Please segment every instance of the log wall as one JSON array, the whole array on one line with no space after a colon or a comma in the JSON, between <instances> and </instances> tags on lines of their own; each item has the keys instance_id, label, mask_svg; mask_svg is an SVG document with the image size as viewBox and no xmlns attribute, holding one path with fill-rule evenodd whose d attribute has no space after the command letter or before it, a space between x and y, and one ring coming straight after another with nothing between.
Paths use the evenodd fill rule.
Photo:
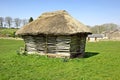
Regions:
<instances>
[{"instance_id":1,"label":"log wall","mask_svg":"<svg viewBox=\"0 0 120 80\"><path fill-rule=\"evenodd\" d=\"M81 56L84 56L85 52L86 39L87 36L85 35L81 36L80 37L80 53L84 54Z\"/></svg>"},{"instance_id":2,"label":"log wall","mask_svg":"<svg viewBox=\"0 0 120 80\"><path fill-rule=\"evenodd\" d=\"M37 51L36 47L36 43L35 42L34 37L30 36L24 36L23 39L24 37L25 45L25 49L28 53L32 53Z\"/></svg>"},{"instance_id":3,"label":"log wall","mask_svg":"<svg viewBox=\"0 0 120 80\"><path fill-rule=\"evenodd\" d=\"M79 57L84 57L85 51L86 37L86 35L84 34L79 34L75 35L72 35L71 37L70 50L70 55L71 53L70 57L72 58Z\"/></svg>"},{"instance_id":4,"label":"log wall","mask_svg":"<svg viewBox=\"0 0 120 80\"><path fill-rule=\"evenodd\" d=\"M71 37L69 36L58 36L56 40L56 53L61 54L69 54L70 52L70 45Z\"/></svg>"},{"instance_id":5,"label":"log wall","mask_svg":"<svg viewBox=\"0 0 120 80\"><path fill-rule=\"evenodd\" d=\"M46 36L46 53L56 53L56 36Z\"/></svg>"},{"instance_id":6,"label":"log wall","mask_svg":"<svg viewBox=\"0 0 120 80\"><path fill-rule=\"evenodd\" d=\"M85 48L86 36L82 34L76 34L78 35L66 36L57 36L45 35L29 36L25 36L23 37L25 42L26 47L26 51L29 53L34 53L36 52L40 54L49 54L47 53L54 54L60 54L64 55L69 56L72 58L77 57L83 57L85 52Z\"/></svg>"},{"instance_id":7,"label":"log wall","mask_svg":"<svg viewBox=\"0 0 120 80\"><path fill-rule=\"evenodd\" d=\"M46 50L46 40L45 36L41 35L37 36L34 37L36 48L37 52L43 54L47 52L45 52Z\"/></svg>"}]
</instances>

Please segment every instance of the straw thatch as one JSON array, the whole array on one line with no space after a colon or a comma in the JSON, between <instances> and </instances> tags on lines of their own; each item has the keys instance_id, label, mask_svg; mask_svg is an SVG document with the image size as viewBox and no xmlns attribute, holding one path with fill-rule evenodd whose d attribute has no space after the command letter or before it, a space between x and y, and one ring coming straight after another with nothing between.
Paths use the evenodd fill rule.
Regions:
<instances>
[{"instance_id":1,"label":"straw thatch","mask_svg":"<svg viewBox=\"0 0 120 80\"><path fill-rule=\"evenodd\" d=\"M32 35L45 34L60 35L69 35L79 33L90 33L89 29L83 24L81 23L77 20L72 17L64 10L60 10L60 11L51 12L43 13L39 18L28 24L24 26L15 33L18 35Z\"/></svg>"}]
</instances>

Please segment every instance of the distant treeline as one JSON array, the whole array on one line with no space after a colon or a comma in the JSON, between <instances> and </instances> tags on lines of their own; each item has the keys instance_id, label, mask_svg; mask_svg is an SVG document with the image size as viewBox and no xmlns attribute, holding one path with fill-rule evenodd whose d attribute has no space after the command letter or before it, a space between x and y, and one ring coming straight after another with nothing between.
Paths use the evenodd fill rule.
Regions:
<instances>
[{"instance_id":1,"label":"distant treeline","mask_svg":"<svg viewBox=\"0 0 120 80\"><path fill-rule=\"evenodd\" d=\"M92 26L87 26L91 29L92 33L98 34L101 34L105 32L113 31L119 29L120 29L120 27L116 24L111 23L107 23L105 24Z\"/></svg>"},{"instance_id":2,"label":"distant treeline","mask_svg":"<svg viewBox=\"0 0 120 80\"><path fill-rule=\"evenodd\" d=\"M18 18L6 17L0 17L0 28L18 28L28 23L29 21L29 19L22 19Z\"/></svg>"}]
</instances>

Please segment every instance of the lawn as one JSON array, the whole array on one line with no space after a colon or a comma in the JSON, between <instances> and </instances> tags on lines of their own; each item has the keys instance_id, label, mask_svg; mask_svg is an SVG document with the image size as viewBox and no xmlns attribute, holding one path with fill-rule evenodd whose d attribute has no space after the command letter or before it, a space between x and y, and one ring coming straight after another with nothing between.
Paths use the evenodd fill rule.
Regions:
<instances>
[{"instance_id":1,"label":"lawn","mask_svg":"<svg viewBox=\"0 0 120 80\"><path fill-rule=\"evenodd\" d=\"M68 62L64 62L64 60L63 59L53 58L48 58L44 56L32 55L26 55L28 56L22 55L17 55L16 52L20 47L24 46L24 42L19 40L12 40L0 39L0 80L119 80L120 78L120 41L114 41L94 42L92 43L88 42L86 46L86 58L78 59L69 59Z\"/></svg>"}]
</instances>

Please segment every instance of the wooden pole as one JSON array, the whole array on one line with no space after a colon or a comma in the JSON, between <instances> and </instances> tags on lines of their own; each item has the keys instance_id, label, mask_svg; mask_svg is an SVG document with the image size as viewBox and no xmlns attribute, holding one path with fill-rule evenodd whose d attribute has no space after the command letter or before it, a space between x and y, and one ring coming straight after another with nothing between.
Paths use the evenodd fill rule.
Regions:
<instances>
[{"instance_id":1,"label":"wooden pole","mask_svg":"<svg viewBox=\"0 0 120 80\"><path fill-rule=\"evenodd\" d=\"M47 34L46 33L45 40L46 38L45 45L45 53L46 55L48 50L47 49L48 45L47 47L47 40L48 42L47 38Z\"/></svg>"}]
</instances>

